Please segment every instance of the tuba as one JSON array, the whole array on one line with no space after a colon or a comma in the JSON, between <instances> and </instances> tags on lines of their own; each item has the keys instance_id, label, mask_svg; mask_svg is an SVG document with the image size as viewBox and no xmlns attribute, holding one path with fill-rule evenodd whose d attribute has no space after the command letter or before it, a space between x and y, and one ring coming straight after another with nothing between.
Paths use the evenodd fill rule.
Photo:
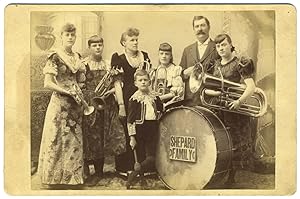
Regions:
<instances>
[{"instance_id":1,"label":"tuba","mask_svg":"<svg viewBox=\"0 0 300 199\"><path fill-rule=\"evenodd\" d=\"M76 96L73 96L74 99L77 103L78 104L83 106L84 108L84 115L89 115L93 113L95 108L93 106L89 106L87 102L85 100L83 96L82 92L80 88L77 84L73 84L73 90L76 94Z\"/></svg>"},{"instance_id":2,"label":"tuba","mask_svg":"<svg viewBox=\"0 0 300 199\"><path fill-rule=\"evenodd\" d=\"M112 67L112 69L111 70L106 72L106 73L102 78L95 89L94 92L96 96L92 98L91 102L97 110L103 110L107 107L105 99L111 94L114 92L109 92L111 88L112 82L112 76L124 72L122 68L120 69L116 67Z\"/></svg>"},{"instance_id":3,"label":"tuba","mask_svg":"<svg viewBox=\"0 0 300 199\"><path fill-rule=\"evenodd\" d=\"M246 85L237 83L224 79L222 73L220 72L222 78L218 78L204 73L203 66L200 64L196 64L195 68L189 80L191 92L195 93L201 88L200 97L202 105L209 108L225 111L237 113L253 117L259 117L265 114L267 109L267 99L265 94L263 90L257 87L256 87L254 92L239 108L235 110L229 110L229 104L234 101L240 98L246 89ZM201 73L198 72L201 71Z\"/></svg>"}]
</instances>

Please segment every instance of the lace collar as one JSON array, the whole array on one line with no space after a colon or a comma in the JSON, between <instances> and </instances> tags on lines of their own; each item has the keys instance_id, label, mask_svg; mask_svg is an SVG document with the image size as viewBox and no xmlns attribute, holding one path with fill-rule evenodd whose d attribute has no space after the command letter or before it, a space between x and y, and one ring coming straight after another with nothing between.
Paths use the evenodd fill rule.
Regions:
<instances>
[{"instance_id":1,"label":"lace collar","mask_svg":"<svg viewBox=\"0 0 300 199\"><path fill-rule=\"evenodd\" d=\"M109 70L110 68L110 67L107 61L103 60L103 59L100 61L96 61L92 60L92 59L89 55L88 57L84 59L84 63L88 65L91 71L92 70Z\"/></svg>"},{"instance_id":2,"label":"lace collar","mask_svg":"<svg viewBox=\"0 0 300 199\"><path fill-rule=\"evenodd\" d=\"M141 65L142 64L144 63L144 56L142 52L140 51L137 52L137 56L135 57L134 58L128 55L124 49L124 53L127 60L130 65L134 68L139 68Z\"/></svg>"},{"instance_id":3,"label":"lace collar","mask_svg":"<svg viewBox=\"0 0 300 199\"><path fill-rule=\"evenodd\" d=\"M62 49L57 49L56 52L57 54L68 67L72 72L72 73L76 73L77 71L82 69L83 71L85 68L85 67L81 59L80 58L78 53L74 53L74 55L72 56L67 55Z\"/></svg>"},{"instance_id":4,"label":"lace collar","mask_svg":"<svg viewBox=\"0 0 300 199\"><path fill-rule=\"evenodd\" d=\"M150 90L148 94L145 94L138 90L139 91L137 91L132 95L130 99L134 101L138 101L137 102L146 104L150 102L152 104L153 104L156 97Z\"/></svg>"}]
</instances>

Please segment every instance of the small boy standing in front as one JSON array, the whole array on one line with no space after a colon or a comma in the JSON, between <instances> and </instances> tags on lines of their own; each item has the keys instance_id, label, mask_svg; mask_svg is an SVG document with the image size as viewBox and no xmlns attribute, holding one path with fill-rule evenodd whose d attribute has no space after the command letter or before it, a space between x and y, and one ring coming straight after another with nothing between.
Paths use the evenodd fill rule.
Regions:
<instances>
[{"instance_id":1,"label":"small boy standing in front","mask_svg":"<svg viewBox=\"0 0 300 199\"><path fill-rule=\"evenodd\" d=\"M134 75L134 81L135 85L138 89L131 97L129 100L127 121L128 131L130 138L130 145L134 151L136 149L137 156L140 163L140 167L136 168L133 172L129 174L127 185L126 185L129 189L137 175L143 176L144 172L150 169L155 167L155 153L158 134L158 118L159 112L163 110L163 105L160 99L150 92L150 78L148 73L144 70L138 69Z\"/></svg>"}]
</instances>

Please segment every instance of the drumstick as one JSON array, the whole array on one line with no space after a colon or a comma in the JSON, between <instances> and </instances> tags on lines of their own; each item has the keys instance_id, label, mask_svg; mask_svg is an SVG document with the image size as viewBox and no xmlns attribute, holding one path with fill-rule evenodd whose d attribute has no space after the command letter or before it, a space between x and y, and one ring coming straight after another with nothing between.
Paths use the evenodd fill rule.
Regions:
<instances>
[{"instance_id":1,"label":"drumstick","mask_svg":"<svg viewBox=\"0 0 300 199\"><path fill-rule=\"evenodd\" d=\"M135 148L133 149L135 162L134 166L134 170L136 171L140 171L141 169L141 165L138 161L136 149Z\"/></svg>"}]
</instances>

